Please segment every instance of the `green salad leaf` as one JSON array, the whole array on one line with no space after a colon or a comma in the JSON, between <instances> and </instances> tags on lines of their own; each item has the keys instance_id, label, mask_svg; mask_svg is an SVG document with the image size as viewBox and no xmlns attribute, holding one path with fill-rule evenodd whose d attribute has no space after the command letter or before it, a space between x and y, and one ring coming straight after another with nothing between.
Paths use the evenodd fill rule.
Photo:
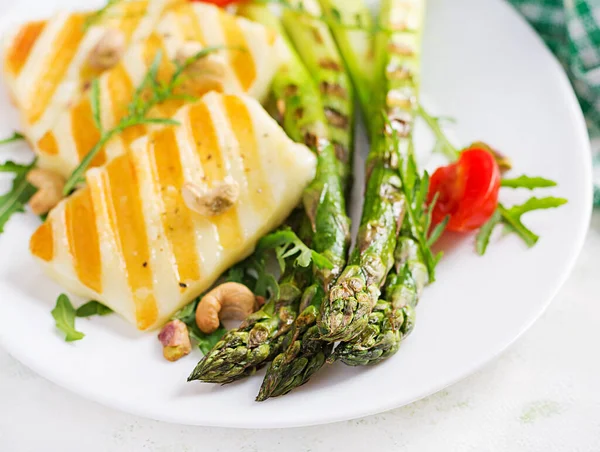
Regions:
<instances>
[{"instance_id":1,"label":"green salad leaf","mask_svg":"<svg viewBox=\"0 0 600 452\"><path fill-rule=\"evenodd\" d=\"M257 252L263 252L269 250L274 250L282 272L285 271L286 266L285 259L293 256L297 256L294 262L296 266L307 268L312 262L318 269L332 269L333 265L327 258L308 247L290 228L285 228L272 233L262 238L257 247Z\"/></svg>"},{"instance_id":2,"label":"green salad leaf","mask_svg":"<svg viewBox=\"0 0 600 452\"><path fill-rule=\"evenodd\" d=\"M10 161L0 164L0 172L9 172L15 175L10 191L0 197L0 233L4 232L4 227L13 214L23 212L27 203L37 190L37 189L26 180L27 173L33 168L35 161L29 165L23 165Z\"/></svg>"},{"instance_id":3,"label":"green salad leaf","mask_svg":"<svg viewBox=\"0 0 600 452\"><path fill-rule=\"evenodd\" d=\"M479 255L484 255L489 244L491 235L497 225L503 224L506 230L519 236L525 243L528 247L532 247L539 241L539 236L523 224L521 217L526 213L538 210L557 208L569 202L565 198L548 197L542 198L532 197L524 203L508 208L499 203L498 209L490 219L479 231L476 238L476 249Z\"/></svg>"},{"instance_id":4,"label":"green salad leaf","mask_svg":"<svg viewBox=\"0 0 600 452\"><path fill-rule=\"evenodd\" d=\"M67 295L62 294L58 297L55 308L51 312L55 320L56 327L66 335L65 340L69 342L77 341L82 339L86 336L75 329L75 323L76 311Z\"/></svg>"},{"instance_id":5,"label":"green salad leaf","mask_svg":"<svg viewBox=\"0 0 600 452\"><path fill-rule=\"evenodd\" d=\"M26 138L20 133L15 131L12 136L8 137L4 139L0 139L0 145L3 145L23 140Z\"/></svg>"},{"instance_id":6,"label":"green salad leaf","mask_svg":"<svg viewBox=\"0 0 600 452\"><path fill-rule=\"evenodd\" d=\"M227 331L222 324L215 332L208 334L203 333L196 324L195 313L201 298L200 296L179 311L173 316L172 320L180 320L187 325L190 338L195 341L202 353L206 355L223 336Z\"/></svg>"},{"instance_id":7,"label":"green salad leaf","mask_svg":"<svg viewBox=\"0 0 600 452\"><path fill-rule=\"evenodd\" d=\"M92 300L79 307L76 311L76 317L89 317L97 315L100 316L105 316L110 314L114 312L113 310L98 301Z\"/></svg>"},{"instance_id":8,"label":"green salad leaf","mask_svg":"<svg viewBox=\"0 0 600 452\"><path fill-rule=\"evenodd\" d=\"M490 242L491 236L495 228L502 220L502 215L500 211L496 210L492 216L482 227L478 232L476 239L476 250L479 255L484 255Z\"/></svg>"},{"instance_id":9,"label":"green salad leaf","mask_svg":"<svg viewBox=\"0 0 600 452\"><path fill-rule=\"evenodd\" d=\"M542 177L534 177L523 175L516 178L508 178L502 179L501 184L502 187L511 188L523 188L531 190L538 188L549 188L558 186L556 182Z\"/></svg>"}]
</instances>

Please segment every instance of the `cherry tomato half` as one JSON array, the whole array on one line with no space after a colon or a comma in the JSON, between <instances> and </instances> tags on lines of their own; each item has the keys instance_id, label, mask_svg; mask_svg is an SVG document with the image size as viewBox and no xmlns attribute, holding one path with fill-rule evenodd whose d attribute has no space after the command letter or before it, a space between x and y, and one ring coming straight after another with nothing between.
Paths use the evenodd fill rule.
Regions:
<instances>
[{"instance_id":1,"label":"cherry tomato half","mask_svg":"<svg viewBox=\"0 0 600 452\"><path fill-rule=\"evenodd\" d=\"M216 5L220 7L224 7L232 4L240 2L240 0L190 0L193 2L199 2L210 3Z\"/></svg>"},{"instance_id":2,"label":"cherry tomato half","mask_svg":"<svg viewBox=\"0 0 600 452\"><path fill-rule=\"evenodd\" d=\"M493 155L485 149L471 148L462 152L458 161L450 165L437 169L432 176L428 196L428 202L432 202L438 192L438 197L433 210L433 224L441 223L447 216L451 216L447 227L449 231L461 232L470 231L481 227L492 215L497 208L501 177L500 170Z\"/></svg>"}]
</instances>

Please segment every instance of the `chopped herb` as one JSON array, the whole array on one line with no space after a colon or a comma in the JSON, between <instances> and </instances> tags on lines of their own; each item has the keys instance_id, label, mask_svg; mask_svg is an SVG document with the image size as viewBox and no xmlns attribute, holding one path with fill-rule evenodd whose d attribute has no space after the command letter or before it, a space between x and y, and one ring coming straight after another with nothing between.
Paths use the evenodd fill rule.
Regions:
<instances>
[{"instance_id":1,"label":"chopped herb","mask_svg":"<svg viewBox=\"0 0 600 452\"><path fill-rule=\"evenodd\" d=\"M105 316L113 313L113 310L101 303L97 301L90 301L79 307L76 311L76 317L89 317L97 315L100 316Z\"/></svg>"},{"instance_id":2,"label":"chopped herb","mask_svg":"<svg viewBox=\"0 0 600 452\"><path fill-rule=\"evenodd\" d=\"M75 322L76 312L69 298L64 294L62 294L58 297L55 308L51 312L55 320L56 327L63 332L66 336L65 338L66 342L71 342L83 339L85 335L75 329Z\"/></svg>"}]
</instances>

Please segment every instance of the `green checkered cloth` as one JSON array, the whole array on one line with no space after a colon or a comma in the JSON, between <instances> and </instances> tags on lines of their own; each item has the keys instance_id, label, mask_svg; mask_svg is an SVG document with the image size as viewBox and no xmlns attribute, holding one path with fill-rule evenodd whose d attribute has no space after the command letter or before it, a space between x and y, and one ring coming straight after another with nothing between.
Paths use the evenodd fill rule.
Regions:
<instances>
[{"instance_id":1,"label":"green checkered cloth","mask_svg":"<svg viewBox=\"0 0 600 452\"><path fill-rule=\"evenodd\" d=\"M578 95L582 109L586 117L594 151L595 173L595 205L600 206L600 0L509 0L530 22L564 66Z\"/></svg>"}]
</instances>

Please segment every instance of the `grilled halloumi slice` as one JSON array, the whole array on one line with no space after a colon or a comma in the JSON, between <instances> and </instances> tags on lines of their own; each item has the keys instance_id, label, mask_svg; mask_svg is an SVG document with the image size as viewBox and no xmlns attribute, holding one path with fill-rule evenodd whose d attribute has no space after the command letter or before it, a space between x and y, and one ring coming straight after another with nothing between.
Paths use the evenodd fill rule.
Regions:
<instances>
[{"instance_id":1,"label":"grilled halloumi slice","mask_svg":"<svg viewBox=\"0 0 600 452\"><path fill-rule=\"evenodd\" d=\"M5 78L12 98L21 113L23 131L32 143L37 141L54 123L59 113L66 108L72 100L80 95L82 88L102 72L89 64L89 55L108 30L119 30L126 48L132 43L144 39L152 33L165 11L184 2L180 0L133 0L126 2L119 2L110 8L97 23L85 26L92 13L61 13L47 20L30 22L14 30L4 41L4 66Z\"/></svg>"},{"instance_id":2,"label":"grilled halloumi slice","mask_svg":"<svg viewBox=\"0 0 600 452\"><path fill-rule=\"evenodd\" d=\"M283 222L300 200L304 187L315 177L316 157L303 145L294 143L256 101L247 96L224 95L212 91L199 102L185 106L174 116L182 125L160 128L134 142L130 150L101 167L87 171L87 186L59 204L33 236L30 243L31 252L57 281L76 294L101 301L142 330L159 327L176 311L209 288L224 271L250 254L262 236ZM236 182L241 191L234 207L217 216L204 216L188 208L182 197L182 188L187 182L209 189L226 180Z\"/></svg>"},{"instance_id":3,"label":"grilled halloumi slice","mask_svg":"<svg viewBox=\"0 0 600 452\"><path fill-rule=\"evenodd\" d=\"M165 13L153 33L145 39L133 44L119 64L99 77L100 99L103 126L107 130L114 126L127 112L127 106L153 62L158 52L162 55L159 78L166 83L175 71L174 61L184 46L194 43L197 48L225 46L226 48L207 57L208 59L216 57L218 62L218 74L210 72L190 75L188 79L179 89L179 93L199 97L211 90L236 94L246 93L258 99L266 96L272 79L281 64L280 38L272 31L260 25L232 15L212 5L200 3L186 3ZM68 176L81 160L99 140L100 136L93 120L89 91L85 91L68 109L63 111L50 129L34 143L40 167ZM147 127L135 127L107 144L92 164L97 166L124 152L132 141L146 133ZM183 105L183 101L170 101L156 108L152 115L156 117L170 117Z\"/></svg>"}]
</instances>

